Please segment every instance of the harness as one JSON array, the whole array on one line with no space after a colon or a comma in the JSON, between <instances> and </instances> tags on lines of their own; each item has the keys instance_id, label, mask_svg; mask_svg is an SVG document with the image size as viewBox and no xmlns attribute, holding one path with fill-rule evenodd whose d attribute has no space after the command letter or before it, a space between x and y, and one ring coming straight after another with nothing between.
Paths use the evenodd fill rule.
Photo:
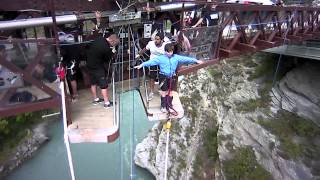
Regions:
<instances>
[{"instance_id":1,"label":"harness","mask_svg":"<svg viewBox=\"0 0 320 180\"><path fill-rule=\"evenodd\" d=\"M67 70L70 70L71 75L74 75L76 73L75 66L76 62L77 61L73 60L72 59L71 64L70 66L67 66Z\"/></svg>"}]
</instances>

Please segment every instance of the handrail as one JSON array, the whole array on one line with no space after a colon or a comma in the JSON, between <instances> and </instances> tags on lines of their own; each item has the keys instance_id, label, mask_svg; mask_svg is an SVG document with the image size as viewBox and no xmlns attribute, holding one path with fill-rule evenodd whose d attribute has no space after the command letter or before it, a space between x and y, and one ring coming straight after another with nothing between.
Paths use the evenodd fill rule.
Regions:
<instances>
[{"instance_id":1,"label":"handrail","mask_svg":"<svg viewBox=\"0 0 320 180\"><path fill-rule=\"evenodd\" d=\"M67 154L68 162L71 178L72 180L76 180L75 176L73 163L72 156L70 148L69 138L68 133L67 122L66 107L66 103L65 98L66 100L65 94L65 90L64 83L66 82L62 81L60 83L61 96L62 112L63 117L62 119L63 123L64 137L64 142L67 150Z\"/></svg>"}]
</instances>

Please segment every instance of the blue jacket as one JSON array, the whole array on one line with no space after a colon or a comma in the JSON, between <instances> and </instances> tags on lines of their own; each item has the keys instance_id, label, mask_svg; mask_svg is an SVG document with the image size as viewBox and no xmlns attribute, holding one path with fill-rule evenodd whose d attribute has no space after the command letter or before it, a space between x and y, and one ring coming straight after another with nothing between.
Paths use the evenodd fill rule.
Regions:
<instances>
[{"instance_id":1,"label":"blue jacket","mask_svg":"<svg viewBox=\"0 0 320 180\"><path fill-rule=\"evenodd\" d=\"M157 65L161 66L160 67L160 74L162 74L168 77L170 77L174 75L178 65L180 64L178 63L185 63L183 64L190 63L196 63L197 61L197 59L185 56L177 55L178 54L173 54L170 59L167 55L161 55L153 59L150 59L150 60L143 63L142 64L143 67L147 67Z\"/></svg>"}]
</instances>

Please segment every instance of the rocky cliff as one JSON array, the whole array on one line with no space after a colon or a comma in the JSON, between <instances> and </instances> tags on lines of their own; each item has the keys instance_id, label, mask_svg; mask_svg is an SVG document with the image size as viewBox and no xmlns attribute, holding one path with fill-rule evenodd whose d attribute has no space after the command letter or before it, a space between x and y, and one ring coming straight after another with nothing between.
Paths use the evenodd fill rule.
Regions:
<instances>
[{"instance_id":1,"label":"rocky cliff","mask_svg":"<svg viewBox=\"0 0 320 180\"><path fill-rule=\"evenodd\" d=\"M26 160L32 156L39 148L44 143L49 139L47 132L48 121L45 121L34 126L32 129L28 130L26 137L19 142L19 144L11 154L9 154L6 160L0 162L0 179L8 174L13 170L19 166Z\"/></svg>"},{"instance_id":2,"label":"rocky cliff","mask_svg":"<svg viewBox=\"0 0 320 180\"><path fill-rule=\"evenodd\" d=\"M320 133L319 129L310 119L317 123L319 112L319 90L320 81L317 81L320 66L304 64L287 73L276 88L271 91L271 83L265 76L273 67L270 59L275 57L261 53L253 55L240 57L236 59L223 61L218 65L200 70L196 73L188 75L180 82L179 92L185 109L186 117L174 122L170 134L169 158L167 175L169 179L237 179L241 177L247 179L310 179L318 177L320 143L318 139ZM152 129L147 137L137 146L135 160L136 164L149 170L158 179L163 179L164 175L165 143L166 137L162 124L158 123ZM296 113L306 119L301 118L290 112Z\"/></svg>"}]
</instances>

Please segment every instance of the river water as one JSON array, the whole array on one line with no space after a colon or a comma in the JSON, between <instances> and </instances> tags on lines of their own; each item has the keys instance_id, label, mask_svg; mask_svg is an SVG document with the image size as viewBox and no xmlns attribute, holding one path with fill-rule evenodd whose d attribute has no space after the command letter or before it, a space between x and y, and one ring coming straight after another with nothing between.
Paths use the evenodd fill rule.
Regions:
<instances>
[{"instance_id":1,"label":"river water","mask_svg":"<svg viewBox=\"0 0 320 180\"><path fill-rule=\"evenodd\" d=\"M148 131L154 123L148 121L143 108L141 101L138 101L137 93L134 91L125 93L122 97L121 109L122 115L120 125L120 136L115 142L107 144L105 143L87 143L71 144L71 150L74 166L76 180L126 180L130 178L140 180L154 180L155 178L147 171L134 165L132 167L132 148L145 137ZM32 159L28 160L20 167L11 173L6 179L9 180L71 180L69 168L67 160L66 149L63 140L63 129L62 122L58 116L55 121L50 124L49 129L50 141L41 147Z\"/></svg>"}]
</instances>

